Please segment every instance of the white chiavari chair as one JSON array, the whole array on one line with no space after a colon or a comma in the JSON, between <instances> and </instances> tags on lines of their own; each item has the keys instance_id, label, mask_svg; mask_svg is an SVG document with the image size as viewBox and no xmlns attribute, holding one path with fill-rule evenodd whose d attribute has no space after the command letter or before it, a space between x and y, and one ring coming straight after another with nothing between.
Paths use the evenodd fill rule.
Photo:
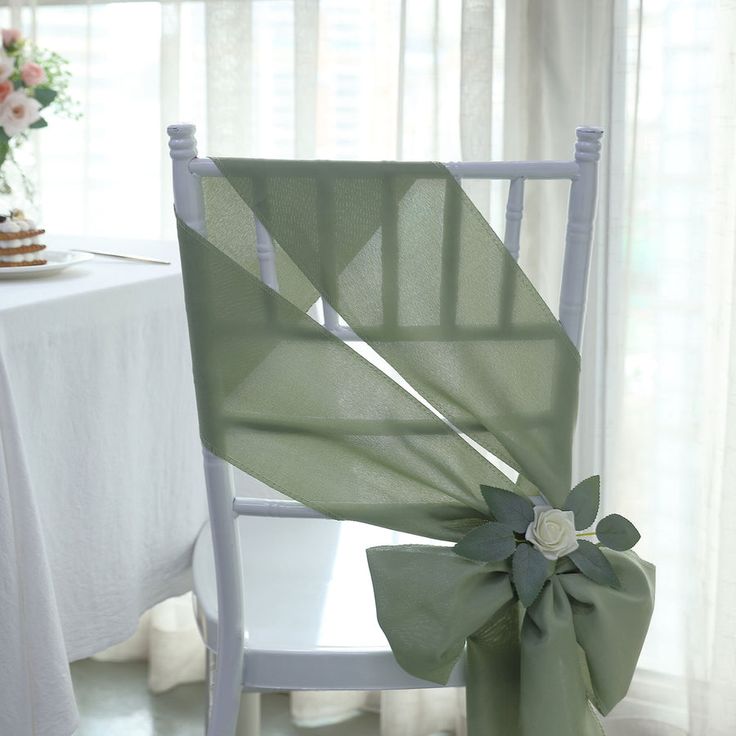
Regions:
<instances>
[{"instance_id":1,"label":"white chiavari chair","mask_svg":"<svg viewBox=\"0 0 736 736\"><path fill-rule=\"evenodd\" d=\"M295 501L243 498L235 494L231 466L203 448L210 522L196 543L193 564L197 619L208 651L209 700L207 736L257 736L260 726L259 692L311 690L386 690L437 686L414 678L399 668L376 622L364 549L373 545L396 543L396 533L349 522L333 522ZM492 162L460 162L445 164L457 181L469 179L509 180L504 244L515 259L519 256L525 180L566 180L571 182L558 319L574 344L580 346L590 259L602 129L582 126L576 130L575 157L568 161ZM206 237L201 178L221 175L212 160L197 157L194 125L180 124L168 126L176 213L190 227ZM273 245L266 229L257 222L257 253L262 281L278 291ZM347 342L357 338L324 300L320 317L325 327ZM462 666L456 667L448 686L463 685ZM251 555L249 551L270 548L269 557Z\"/></svg>"}]
</instances>

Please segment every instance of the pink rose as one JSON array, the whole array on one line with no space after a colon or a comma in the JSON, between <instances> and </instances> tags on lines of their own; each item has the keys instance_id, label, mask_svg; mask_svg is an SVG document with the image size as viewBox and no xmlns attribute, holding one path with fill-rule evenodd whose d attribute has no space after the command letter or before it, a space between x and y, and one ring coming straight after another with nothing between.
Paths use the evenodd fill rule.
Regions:
<instances>
[{"instance_id":1,"label":"pink rose","mask_svg":"<svg viewBox=\"0 0 736 736\"><path fill-rule=\"evenodd\" d=\"M22 34L20 30L16 29L1 29L2 37L2 41L3 45L7 48L12 46L18 43L22 40Z\"/></svg>"},{"instance_id":2,"label":"pink rose","mask_svg":"<svg viewBox=\"0 0 736 736\"><path fill-rule=\"evenodd\" d=\"M43 83L46 79L46 74L42 67L36 63L32 62L27 62L21 67L20 72L21 78L25 85L31 87Z\"/></svg>"},{"instance_id":3,"label":"pink rose","mask_svg":"<svg viewBox=\"0 0 736 736\"><path fill-rule=\"evenodd\" d=\"M24 90L17 90L10 93L0 107L0 124L9 138L23 131L40 118L41 105L36 99L29 97Z\"/></svg>"},{"instance_id":4,"label":"pink rose","mask_svg":"<svg viewBox=\"0 0 736 736\"><path fill-rule=\"evenodd\" d=\"M4 102L8 96L14 89L13 83L7 80L0 84L0 103Z\"/></svg>"}]
</instances>

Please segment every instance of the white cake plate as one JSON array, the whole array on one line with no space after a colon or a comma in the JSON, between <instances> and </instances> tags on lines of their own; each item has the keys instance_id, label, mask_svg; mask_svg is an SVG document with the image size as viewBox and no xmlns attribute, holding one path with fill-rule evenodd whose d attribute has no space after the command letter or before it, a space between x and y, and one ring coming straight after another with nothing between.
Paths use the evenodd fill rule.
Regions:
<instances>
[{"instance_id":1,"label":"white cake plate","mask_svg":"<svg viewBox=\"0 0 736 736\"><path fill-rule=\"evenodd\" d=\"M46 249L39 254L48 261L45 265L0 267L0 279L7 279L39 277L53 274L72 266L80 264L93 258L92 254L79 252L50 250Z\"/></svg>"}]
</instances>

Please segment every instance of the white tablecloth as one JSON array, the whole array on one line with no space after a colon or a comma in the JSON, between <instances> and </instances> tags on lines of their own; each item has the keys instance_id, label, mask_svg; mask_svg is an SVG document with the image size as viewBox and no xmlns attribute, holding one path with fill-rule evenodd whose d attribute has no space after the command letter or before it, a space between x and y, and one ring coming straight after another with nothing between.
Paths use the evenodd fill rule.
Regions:
<instances>
[{"instance_id":1,"label":"white tablecloth","mask_svg":"<svg viewBox=\"0 0 736 736\"><path fill-rule=\"evenodd\" d=\"M171 267L99 258L48 278L0 282L0 735L5 736L65 736L74 732L78 720L67 664L126 638L135 630L140 613L159 601L188 590L192 544L207 515L178 256L175 244L56 240L49 245L135 252L174 261Z\"/></svg>"}]
</instances>

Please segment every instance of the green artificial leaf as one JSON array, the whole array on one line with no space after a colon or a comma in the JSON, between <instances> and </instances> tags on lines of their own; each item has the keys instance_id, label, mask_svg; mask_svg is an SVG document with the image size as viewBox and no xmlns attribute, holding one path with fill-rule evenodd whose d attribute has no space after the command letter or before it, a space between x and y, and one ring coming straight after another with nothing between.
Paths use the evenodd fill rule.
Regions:
<instances>
[{"instance_id":1,"label":"green artificial leaf","mask_svg":"<svg viewBox=\"0 0 736 736\"><path fill-rule=\"evenodd\" d=\"M524 533L534 518L533 507L531 501L510 491L490 486L480 485L481 493L495 519L502 524L509 526L514 532Z\"/></svg>"},{"instance_id":2,"label":"green artificial leaf","mask_svg":"<svg viewBox=\"0 0 736 736\"><path fill-rule=\"evenodd\" d=\"M36 87L33 94L35 98L41 105L41 107L47 107L57 96L57 92L49 87Z\"/></svg>"},{"instance_id":3,"label":"green artificial leaf","mask_svg":"<svg viewBox=\"0 0 736 736\"><path fill-rule=\"evenodd\" d=\"M47 122L44 118L40 118L40 119L36 121L29 126L32 129L38 129L43 128L48 126Z\"/></svg>"},{"instance_id":4,"label":"green artificial leaf","mask_svg":"<svg viewBox=\"0 0 736 736\"><path fill-rule=\"evenodd\" d=\"M514 553L516 546L513 530L506 525L494 522L489 522L474 529L464 536L462 540L455 545L454 549L456 553L466 558L483 562L500 561L509 557Z\"/></svg>"},{"instance_id":5,"label":"green artificial leaf","mask_svg":"<svg viewBox=\"0 0 736 736\"><path fill-rule=\"evenodd\" d=\"M0 144L8 144L9 141L9 137L5 131L4 128L0 127Z\"/></svg>"},{"instance_id":6,"label":"green artificial leaf","mask_svg":"<svg viewBox=\"0 0 736 736\"><path fill-rule=\"evenodd\" d=\"M637 529L629 520L622 516L617 514L612 514L601 519L596 528L596 534L600 543L605 546L618 551L624 551L630 549L638 542L641 536Z\"/></svg>"},{"instance_id":7,"label":"green artificial leaf","mask_svg":"<svg viewBox=\"0 0 736 736\"><path fill-rule=\"evenodd\" d=\"M512 578L519 600L525 608L529 608L534 602L542 589L547 578L548 570L548 562L540 552L527 543L522 543L517 547L512 559Z\"/></svg>"},{"instance_id":8,"label":"green artificial leaf","mask_svg":"<svg viewBox=\"0 0 736 736\"><path fill-rule=\"evenodd\" d=\"M0 166L2 166L9 151L9 145L7 140L0 140Z\"/></svg>"},{"instance_id":9,"label":"green artificial leaf","mask_svg":"<svg viewBox=\"0 0 736 736\"><path fill-rule=\"evenodd\" d=\"M574 512L576 530L582 530L592 526L598 513L600 498L600 477L596 475L583 480L573 488L566 499L562 509Z\"/></svg>"},{"instance_id":10,"label":"green artificial leaf","mask_svg":"<svg viewBox=\"0 0 736 736\"><path fill-rule=\"evenodd\" d=\"M582 574L597 583L614 588L620 587L620 583L616 574L607 558L596 545L586 540L579 540L579 548L567 555Z\"/></svg>"}]
</instances>

